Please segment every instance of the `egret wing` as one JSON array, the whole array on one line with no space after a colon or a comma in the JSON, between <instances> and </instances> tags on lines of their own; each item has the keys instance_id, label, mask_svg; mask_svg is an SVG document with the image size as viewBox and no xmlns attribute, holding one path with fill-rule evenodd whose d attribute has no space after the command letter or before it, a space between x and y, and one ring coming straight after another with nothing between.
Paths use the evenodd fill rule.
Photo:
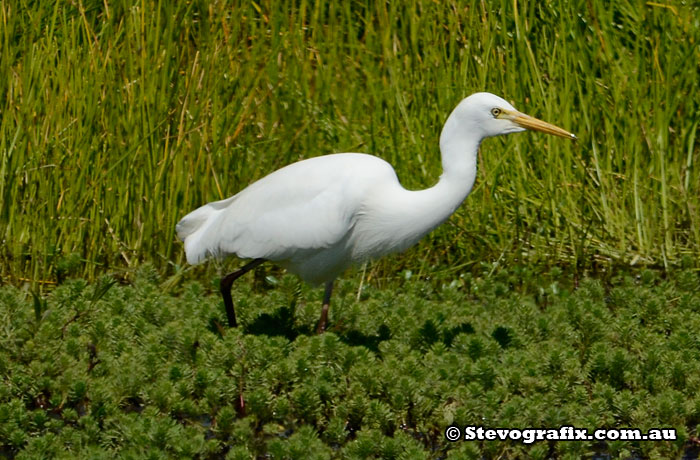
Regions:
<instances>
[{"instance_id":1,"label":"egret wing","mask_svg":"<svg viewBox=\"0 0 700 460\"><path fill-rule=\"evenodd\" d=\"M294 186L275 184L271 187L260 187L253 190L246 190L237 196L221 217L219 224L219 253L235 254L243 258L263 258L271 260L281 260L293 257L301 251L325 249L339 243L352 229L357 208L360 204L360 200L354 199L345 191L342 183L306 183L302 181Z\"/></svg>"},{"instance_id":2,"label":"egret wing","mask_svg":"<svg viewBox=\"0 0 700 460\"><path fill-rule=\"evenodd\" d=\"M242 258L263 258L271 260L284 260L342 244L352 230L367 194L371 193L372 185L387 179L396 180L395 173L389 164L375 157L361 154L335 154L298 162L283 168L259 180L229 199L210 203L189 214L178 225L178 231L185 243L188 261L195 264L209 255L235 254Z\"/></svg>"}]
</instances>

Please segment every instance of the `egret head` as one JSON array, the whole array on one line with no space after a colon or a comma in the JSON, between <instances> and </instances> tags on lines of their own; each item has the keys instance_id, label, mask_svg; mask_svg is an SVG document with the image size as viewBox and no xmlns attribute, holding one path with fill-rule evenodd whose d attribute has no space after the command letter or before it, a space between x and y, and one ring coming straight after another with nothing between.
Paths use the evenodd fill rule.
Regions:
<instances>
[{"instance_id":1,"label":"egret head","mask_svg":"<svg viewBox=\"0 0 700 460\"><path fill-rule=\"evenodd\" d=\"M455 109L455 113L471 130L478 130L483 137L495 136L523 131L529 129L572 139L576 139L575 135L553 125L517 111L512 105L502 98L490 93L483 92L473 94L463 100Z\"/></svg>"}]
</instances>

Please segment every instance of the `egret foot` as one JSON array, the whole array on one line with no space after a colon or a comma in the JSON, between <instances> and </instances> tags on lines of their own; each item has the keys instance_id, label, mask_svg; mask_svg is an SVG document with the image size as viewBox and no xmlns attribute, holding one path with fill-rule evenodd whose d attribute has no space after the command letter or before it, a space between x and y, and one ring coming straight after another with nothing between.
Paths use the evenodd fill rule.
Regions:
<instances>
[{"instance_id":1,"label":"egret foot","mask_svg":"<svg viewBox=\"0 0 700 460\"><path fill-rule=\"evenodd\" d=\"M320 334L324 332L327 326L327 321L330 302L333 286L333 281L331 281L327 283L326 282L323 304L320 318L317 329L317 334Z\"/></svg>"},{"instance_id":2,"label":"egret foot","mask_svg":"<svg viewBox=\"0 0 700 460\"><path fill-rule=\"evenodd\" d=\"M229 327L237 327L236 317L231 295L231 288L234 281L249 271L255 268L265 261L265 259L259 258L250 262L238 270L226 275L220 282L220 289L223 299L228 321Z\"/></svg>"}]
</instances>

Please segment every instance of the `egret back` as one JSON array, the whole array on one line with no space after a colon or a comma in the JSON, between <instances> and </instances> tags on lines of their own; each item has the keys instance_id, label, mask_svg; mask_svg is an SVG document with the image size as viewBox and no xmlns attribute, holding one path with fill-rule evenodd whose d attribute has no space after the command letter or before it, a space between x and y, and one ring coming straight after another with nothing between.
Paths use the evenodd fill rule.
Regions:
<instances>
[{"instance_id":1,"label":"egret back","mask_svg":"<svg viewBox=\"0 0 700 460\"><path fill-rule=\"evenodd\" d=\"M352 249L345 247L368 195L376 184L390 179L397 182L393 168L383 160L369 155L345 153L317 157L292 164L278 170L252 184L233 197L204 205L183 218L177 226L178 236L184 241L188 263L198 263L210 256L222 257L231 254L244 258L262 258L278 262L306 280L316 284L349 265L348 254Z\"/></svg>"}]
</instances>

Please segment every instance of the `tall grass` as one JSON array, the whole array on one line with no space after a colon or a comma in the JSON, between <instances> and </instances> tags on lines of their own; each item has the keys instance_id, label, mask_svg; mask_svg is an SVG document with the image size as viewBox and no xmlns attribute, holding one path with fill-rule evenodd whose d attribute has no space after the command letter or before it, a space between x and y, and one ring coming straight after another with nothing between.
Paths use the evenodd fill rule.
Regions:
<instances>
[{"instance_id":1,"label":"tall grass","mask_svg":"<svg viewBox=\"0 0 700 460\"><path fill-rule=\"evenodd\" d=\"M700 257L700 178L698 166L700 6L691 4L634 1L496 2L367 1L339 2L282 1L82 2L0 2L0 74L0 218L2 275L11 279L54 280L69 272L89 277L149 260L165 270L184 263L183 252L174 235L174 225L185 213L203 203L229 196L272 170L299 159L340 151L363 151L391 161L406 188L431 186L441 172L437 140L443 121L462 96L486 89L513 101L517 108L578 133L578 144L537 134L522 134L483 143L478 182L471 196L450 221L408 254L413 268L442 264L463 267L476 262L506 260L588 267L601 263L672 265L684 257Z\"/></svg>"}]
</instances>

